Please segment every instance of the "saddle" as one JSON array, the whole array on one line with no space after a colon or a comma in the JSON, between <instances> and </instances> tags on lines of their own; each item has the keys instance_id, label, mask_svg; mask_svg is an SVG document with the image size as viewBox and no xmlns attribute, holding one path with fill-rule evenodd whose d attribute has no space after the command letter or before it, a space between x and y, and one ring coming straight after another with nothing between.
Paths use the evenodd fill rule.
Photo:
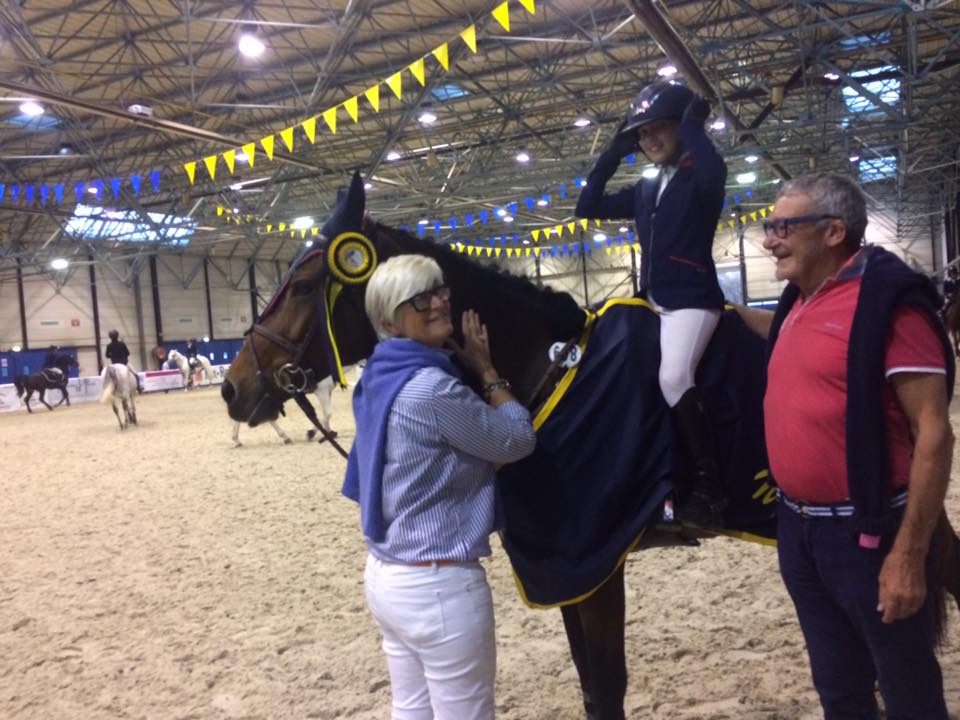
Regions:
<instances>
[{"instance_id":1,"label":"saddle","mask_svg":"<svg viewBox=\"0 0 960 720\"><path fill-rule=\"evenodd\" d=\"M54 385L59 386L65 383L66 378L59 368L44 368L41 372L41 374L48 383Z\"/></svg>"}]
</instances>

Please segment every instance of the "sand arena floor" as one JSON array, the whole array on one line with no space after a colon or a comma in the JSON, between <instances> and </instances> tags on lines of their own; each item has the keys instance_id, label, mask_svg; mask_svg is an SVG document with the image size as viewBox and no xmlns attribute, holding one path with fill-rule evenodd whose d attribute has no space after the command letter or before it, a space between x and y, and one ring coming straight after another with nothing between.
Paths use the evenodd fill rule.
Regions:
<instances>
[{"instance_id":1,"label":"sand arena floor","mask_svg":"<svg viewBox=\"0 0 960 720\"><path fill-rule=\"evenodd\" d=\"M138 403L142 425L120 434L110 409L94 404L0 416L2 471L0 499L0 718L95 720L110 718L349 718L376 720L389 718L389 683L376 629L365 608L362 589L363 546L356 507L338 494L345 462L329 448L305 443L306 420L292 415L280 422L298 443L284 447L269 427L242 430L243 449L231 448L230 425L216 390L144 396ZM794 612L777 575L774 550L746 543L716 539L697 549L660 549L632 556L627 569L628 717L679 720L811 720L820 717ZM507 720L570 720L583 717L576 675L568 654L559 612L530 610L519 601L506 557L497 543L487 566L494 592L498 625L498 717ZM941 658L951 712L960 719L960 618L954 607L948 642ZM348 395L334 395L334 424L348 444L353 434ZM960 526L960 486L953 485L948 503L954 524Z\"/></svg>"}]
</instances>

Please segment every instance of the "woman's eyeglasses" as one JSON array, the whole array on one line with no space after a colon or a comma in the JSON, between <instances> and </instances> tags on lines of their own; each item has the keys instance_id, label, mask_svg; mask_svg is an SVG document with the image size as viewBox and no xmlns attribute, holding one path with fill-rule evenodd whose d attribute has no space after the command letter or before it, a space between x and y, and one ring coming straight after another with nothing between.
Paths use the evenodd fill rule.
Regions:
<instances>
[{"instance_id":1,"label":"woman's eyeglasses","mask_svg":"<svg viewBox=\"0 0 960 720\"><path fill-rule=\"evenodd\" d=\"M432 289L421 292L401 302L400 305L409 304L418 312L425 312L429 310L431 306L433 298L436 297L443 302L449 301L451 296L451 291L449 287L445 285L441 285Z\"/></svg>"},{"instance_id":2,"label":"woman's eyeglasses","mask_svg":"<svg viewBox=\"0 0 960 720\"><path fill-rule=\"evenodd\" d=\"M774 234L777 238L786 239L791 232L791 228L797 225L821 221L827 219L843 219L838 216L827 214L816 214L763 222L762 227L766 235Z\"/></svg>"}]
</instances>

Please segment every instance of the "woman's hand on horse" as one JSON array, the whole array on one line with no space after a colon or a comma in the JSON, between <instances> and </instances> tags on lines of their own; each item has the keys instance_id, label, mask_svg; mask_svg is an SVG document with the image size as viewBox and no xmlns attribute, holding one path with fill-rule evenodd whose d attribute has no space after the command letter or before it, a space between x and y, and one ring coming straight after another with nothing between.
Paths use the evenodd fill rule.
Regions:
<instances>
[{"instance_id":1,"label":"woman's hand on horse","mask_svg":"<svg viewBox=\"0 0 960 720\"><path fill-rule=\"evenodd\" d=\"M464 346L457 351L458 356L462 363L471 371L486 382L496 379L497 375L492 363L487 330L485 325L480 322L479 315L474 310L466 310L462 316L462 328L464 339Z\"/></svg>"}]
</instances>

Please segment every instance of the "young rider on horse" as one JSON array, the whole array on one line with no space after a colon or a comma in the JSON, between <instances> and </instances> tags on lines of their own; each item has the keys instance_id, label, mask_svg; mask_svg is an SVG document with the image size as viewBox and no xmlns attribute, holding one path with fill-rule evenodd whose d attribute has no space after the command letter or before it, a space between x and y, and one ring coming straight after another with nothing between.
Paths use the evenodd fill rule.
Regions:
<instances>
[{"instance_id":1,"label":"young rider on horse","mask_svg":"<svg viewBox=\"0 0 960 720\"><path fill-rule=\"evenodd\" d=\"M696 471L691 492L675 511L680 522L714 530L722 526L725 504L713 434L695 383L695 371L720 318L724 302L712 256L712 244L725 193L726 165L706 133L704 124L709 112L709 103L681 85L657 81L639 90L609 148L599 158L580 195L575 213L579 217L606 219L633 219L642 251L641 272L641 293L660 313L660 386ZM639 149L659 168L658 176L609 194L603 191L623 158Z\"/></svg>"},{"instance_id":2,"label":"young rider on horse","mask_svg":"<svg viewBox=\"0 0 960 720\"><path fill-rule=\"evenodd\" d=\"M105 355L111 363L122 364L127 366L134 375L137 382L137 392L142 394L143 390L139 376L128 363L130 353L126 343L119 339L119 334L116 329L112 329L107 333L111 341L107 346L105 350Z\"/></svg>"}]
</instances>

